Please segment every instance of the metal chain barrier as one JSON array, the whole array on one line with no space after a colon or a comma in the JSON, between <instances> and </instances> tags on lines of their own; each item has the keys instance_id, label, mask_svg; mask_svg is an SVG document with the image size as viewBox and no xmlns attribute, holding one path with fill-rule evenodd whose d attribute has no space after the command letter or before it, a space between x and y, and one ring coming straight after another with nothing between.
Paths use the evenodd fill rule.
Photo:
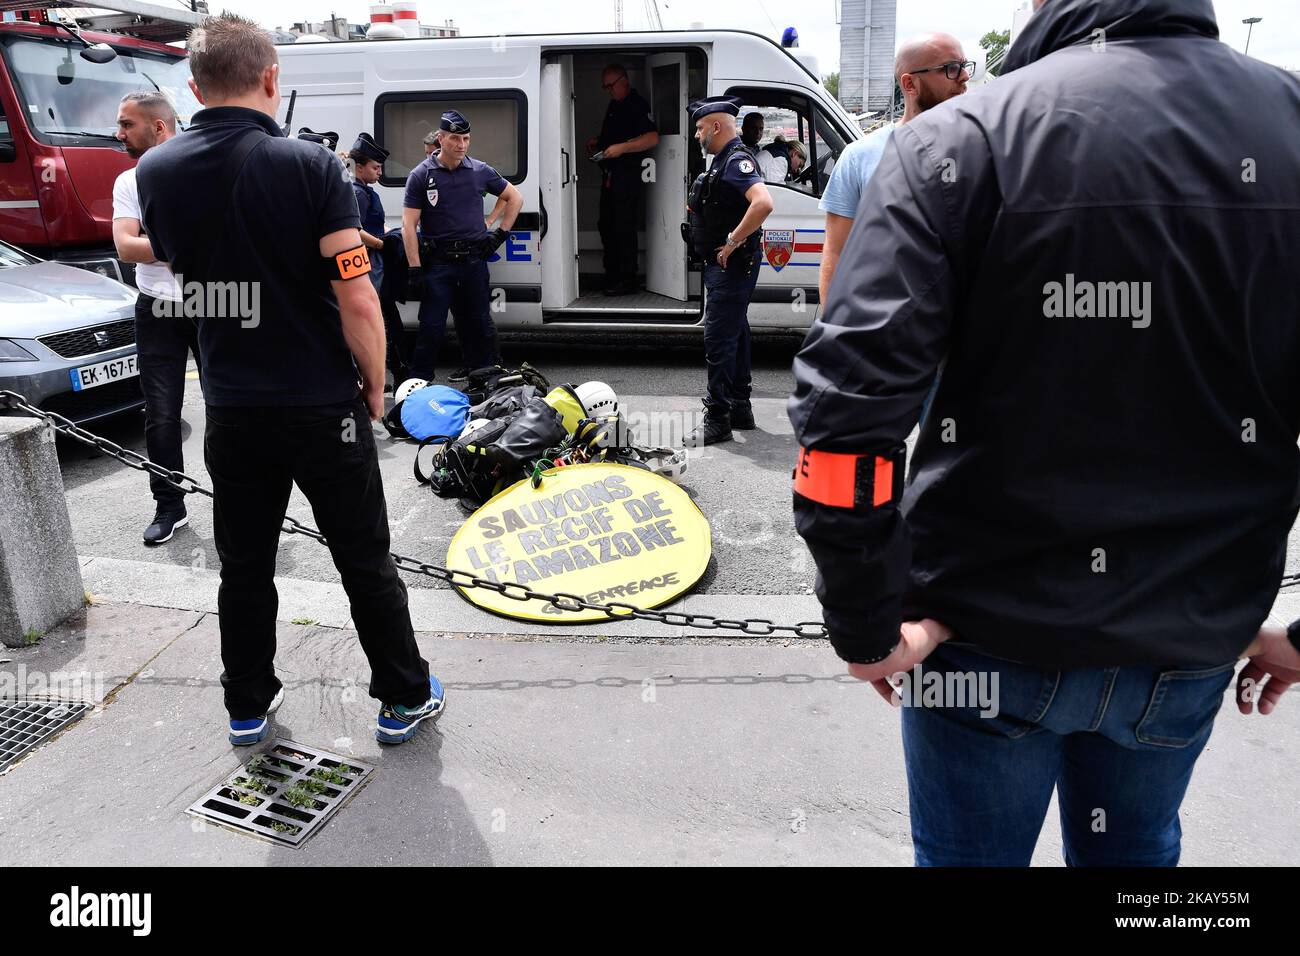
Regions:
<instances>
[{"instance_id":1,"label":"metal chain barrier","mask_svg":"<svg viewBox=\"0 0 1300 956\"><path fill-rule=\"evenodd\" d=\"M786 635L804 639L827 639L827 631L822 621L783 625L761 618L739 620L716 617L712 615L645 609L623 602L593 603L578 595L562 592L551 594L539 592L519 583L493 581L479 577L470 572L450 569L390 551L397 567L408 573L429 576L458 588L487 590L521 602L540 601L561 611L597 611L605 614L609 620L645 620L670 626L732 632L740 636L763 637ZM62 415L37 408L27 403L23 395L0 389L0 407L20 411L50 422L54 429L132 468L155 475L186 494L198 494L212 498L214 493L183 472L168 470L137 453L80 427ZM302 535L325 545L323 533L286 515L281 533Z\"/></svg>"}]
</instances>

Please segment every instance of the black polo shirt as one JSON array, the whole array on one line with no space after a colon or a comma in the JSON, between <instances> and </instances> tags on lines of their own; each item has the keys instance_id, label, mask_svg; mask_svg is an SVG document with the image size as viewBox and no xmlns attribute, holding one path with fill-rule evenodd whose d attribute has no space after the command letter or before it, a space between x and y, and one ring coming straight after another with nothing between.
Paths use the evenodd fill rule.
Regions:
<instances>
[{"instance_id":1,"label":"black polo shirt","mask_svg":"<svg viewBox=\"0 0 1300 956\"><path fill-rule=\"evenodd\" d=\"M239 106L199 110L188 130L145 153L137 169L143 227L159 260L169 263L181 287L185 314L197 317L205 402L215 406L305 406L347 401L358 395L358 375L342 331L338 305L322 267L318 239L339 229L359 227L357 204L337 157L318 144L287 138L269 115ZM259 137L227 195L220 195L225 158L250 129Z\"/></svg>"},{"instance_id":2,"label":"black polo shirt","mask_svg":"<svg viewBox=\"0 0 1300 956\"><path fill-rule=\"evenodd\" d=\"M623 100L610 99L598 139L598 147L602 150L613 144L625 142L657 129L649 104L636 90L630 90ZM643 153L630 153L612 160L605 160L600 164L609 172L618 176L640 176Z\"/></svg>"}]
</instances>

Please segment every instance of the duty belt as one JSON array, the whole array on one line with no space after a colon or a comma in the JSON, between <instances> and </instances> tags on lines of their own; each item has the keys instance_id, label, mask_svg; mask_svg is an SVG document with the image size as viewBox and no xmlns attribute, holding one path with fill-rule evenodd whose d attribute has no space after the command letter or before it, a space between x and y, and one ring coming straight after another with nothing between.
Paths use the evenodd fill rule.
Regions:
<instances>
[{"instance_id":1,"label":"duty belt","mask_svg":"<svg viewBox=\"0 0 1300 956\"><path fill-rule=\"evenodd\" d=\"M444 261L456 261L477 257L477 250L480 240L472 239L460 240L421 240L421 257L423 261L427 258Z\"/></svg>"}]
</instances>

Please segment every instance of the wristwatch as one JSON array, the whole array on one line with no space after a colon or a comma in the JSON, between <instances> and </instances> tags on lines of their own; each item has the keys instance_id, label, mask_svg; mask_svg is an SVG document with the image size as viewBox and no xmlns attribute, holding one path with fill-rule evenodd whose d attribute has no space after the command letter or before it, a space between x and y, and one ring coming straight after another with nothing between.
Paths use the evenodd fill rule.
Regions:
<instances>
[{"instance_id":1,"label":"wristwatch","mask_svg":"<svg viewBox=\"0 0 1300 956\"><path fill-rule=\"evenodd\" d=\"M739 246L741 243L733 238L733 233L729 232L726 236L725 242L727 246L733 248Z\"/></svg>"},{"instance_id":2,"label":"wristwatch","mask_svg":"<svg viewBox=\"0 0 1300 956\"><path fill-rule=\"evenodd\" d=\"M1300 619L1290 625L1287 631L1287 636L1289 640L1296 649L1300 652Z\"/></svg>"}]
</instances>

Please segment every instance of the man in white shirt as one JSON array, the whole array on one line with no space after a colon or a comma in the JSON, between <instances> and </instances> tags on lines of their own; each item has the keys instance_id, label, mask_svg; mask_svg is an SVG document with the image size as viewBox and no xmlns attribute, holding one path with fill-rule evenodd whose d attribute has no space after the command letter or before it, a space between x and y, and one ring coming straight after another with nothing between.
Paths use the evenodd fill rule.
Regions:
<instances>
[{"instance_id":1,"label":"man in white shirt","mask_svg":"<svg viewBox=\"0 0 1300 956\"><path fill-rule=\"evenodd\" d=\"M141 208L134 167L121 173L114 184L113 237L119 259L136 264L136 347L146 415L145 438L148 458L169 469L183 472L181 416L188 351L194 352L196 365L200 362L196 323L177 306L183 295L168 266L155 260L150 243L141 226ZM145 152L176 134L176 113L165 95L151 91L129 93L120 101L116 136L131 157L138 160ZM159 545L171 539L175 529L189 523L182 493L156 476L150 475L150 488L156 503L156 515L143 534L146 545Z\"/></svg>"}]
</instances>

